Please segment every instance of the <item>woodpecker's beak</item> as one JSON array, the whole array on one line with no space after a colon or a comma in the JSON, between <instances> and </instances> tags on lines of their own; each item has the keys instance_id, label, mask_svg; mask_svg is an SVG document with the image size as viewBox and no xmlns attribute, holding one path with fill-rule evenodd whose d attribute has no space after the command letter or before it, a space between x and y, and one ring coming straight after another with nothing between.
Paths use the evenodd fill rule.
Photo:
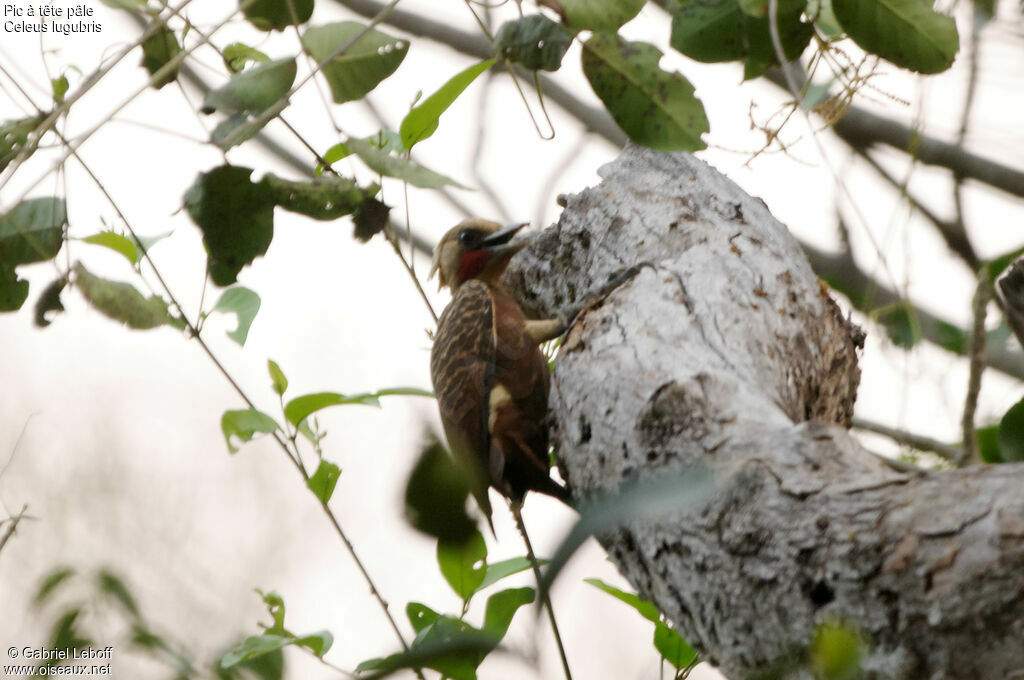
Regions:
<instances>
[{"instance_id":1,"label":"woodpecker's beak","mask_svg":"<svg viewBox=\"0 0 1024 680\"><path fill-rule=\"evenodd\" d=\"M529 239L522 240L514 244L508 242L524 227L529 223L519 223L506 226L484 238L481 242L481 248L486 250L491 253L492 258L503 256L510 257L530 243Z\"/></svg>"}]
</instances>

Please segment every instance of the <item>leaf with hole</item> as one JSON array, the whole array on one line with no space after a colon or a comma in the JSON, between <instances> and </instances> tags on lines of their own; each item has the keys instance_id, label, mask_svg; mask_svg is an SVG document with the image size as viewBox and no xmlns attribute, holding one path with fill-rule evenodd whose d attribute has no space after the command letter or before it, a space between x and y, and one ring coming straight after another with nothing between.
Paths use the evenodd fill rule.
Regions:
<instances>
[{"instance_id":1,"label":"leaf with hole","mask_svg":"<svg viewBox=\"0 0 1024 680\"><path fill-rule=\"evenodd\" d=\"M249 330L261 306L261 301L259 295L250 289L242 286L235 286L224 291L213 309L218 312L234 314L238 320L236 330L227 332L227 336L241 346L245 344Z\"/></svg>"},{"instance_id":2,"label":"leaf with hole","mask_svg":"<svg viewBox=\"0 0 1024 680\"><path fill-rule=\"evenodd\" d=\"M252 183L249 178L254 170L245 167L224 165L199 175L184 197L186 210L202 232L207 252L211 279L219 286L228 286L236 282L238 273L258 256L265 254L273 235L274 194L265 183Z\"/></svg>"},{"instance_id":3,"label":"leaf with hole","mask_svg":"<svg viewBox=\"0 0 1024 680\"><path fill-rule=\"evenodd\" d=\"M21 308L27 298L29 290L29 282L21 279L17 276L14 267L0 262L0 312L15 311Z\"/></svg>"},{"instance_id":4,"label":"leaf with hole","mask_svg":"<svg viewBox=\"0 0 1024 680\"><path fill-rule=\"evenodd\" d=\"M255 409L227 410L221 418L221 427L229 451L232 455L240 449L235 443L236 439L242 443L251 441L257 433L269 434L280 431L280 427L273 418L262 412Z\"/></svg>"},{"instance_id":5,"label":"leaf with hole","mask_svg":"<svg viewBox=\"0 0 1024 680\"><path fill-rule=\"evenodd\" d=\"M62 275L47 285L37 300L34 309L34 322L37 327L42 328L49 326L56 315L64 311L64 307L61 300L61 294L69 281L66 275ZM0 281L0 292L4 284ZM0 311L3 311L3 306L0 302Z\"/></svg>"},{"instance_id":6,"label":"leaf with hole","mask_svg":"<svg viewBox=\"0 0 1024 680\"><path fill-rule=\"evenodd\" d=\"M437 130L441 116L476 78L496 63L492 58L469 67L452 77L438 90L409 111L403 119L399 130L404 150L411 150L414 145L430 137Z\"/></svg>"},{"instance_id":7,"label":"leaf with hole","mask_svg":"<svg viewBox=\"0 0 1024 680\"><path fill-rule=\"evenodd\" d=\"M242 72L249 62L258 63L269 61L269 57L264 53L241 42L237 42L227 45L223 50L223 57L225 64L232 73Z\"/></svg>"},{"instance_id":8,"label":"leaf with hole","mask_svg":"<svg viewBox=\"0 0 1024 680\"><path fill-rule=\"evenodd\" d=\"M938 73L947 69L951 66L959 48L959 39L954 19L933 10L930 3L923 0L832 0L832 8L839 23L853 41L865 51L879 56L900 67L926 74Z\"/></svg>"},{"instance_id":9,"label":"leaf with hole","mask_svg":"<svg viewBox=\"0 0 1024 680\"><path fill-rule=\"evenodd\" d=\"M345 21L307 29L302 36L303 45L318 63L326 62L322 71L329 84L334 102L341 103L361 99L395 71L404 59L409 47L408 42L352 21Z\"/></svg>"},{"instance_id":10,"label":"leaf with hole","mask_svg":"<svg viewBox=\"0 0 1024 680\"><path fill-rule=\"evenodd\" d=\"M457 595L465 601L469 600L478 589L484 578L487 567L486 561L487 549L483 536L476 530L465 542L437 541L437 559L441 573Z\"/></svg>"},{"instance_id":11,"label":"leaf with hole","mask_svg":"<svg viewBox=\"0 0 1024 680\"><path fill-rule=\"evenodd\" d=\"M694 87L679 73L660 70L659 63L662 53L654 46L647 43L625 41L615 34L595 33L583 44L582 57L583 71L595 92L619 126L637 144L661 151L684 150L691 151L706 148L700 136L710 130L702 105L694 95Z\"/></svg>"},{"instance_id":12,"label":"leaf with hole","mask_svg":"<svg viewBox=\"0 0 1024 680\"><path fill-rule=\"evenodd\" d=\"M495 37L492 49L496 55L505 60L522 65L525 69L534 70L556 71L561 67L562 60L572 41L572 36L561 26L541 14L533 14L502 24Z\"/></svg>"}]
</instances>

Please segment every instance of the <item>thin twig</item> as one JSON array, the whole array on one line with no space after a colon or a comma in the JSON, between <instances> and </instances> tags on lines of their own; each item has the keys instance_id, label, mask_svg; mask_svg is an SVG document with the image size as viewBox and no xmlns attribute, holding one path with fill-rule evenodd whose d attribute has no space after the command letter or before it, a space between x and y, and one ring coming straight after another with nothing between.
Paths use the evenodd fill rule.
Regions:
<instances>
[{"instance_id":1,"label":"thin twig","mask_svg":"<svg viewBox=\"0 0 1024 680\"><path fill-rule=\"evenodd\" d=\"M852 427L884 436L896 442L918 450L932 453L948 461L955 463L963 457L963 450L959 447L945 443L929 437L894 428L858 417L854 417L851 423Z\"/></svg>"},{"instance_id":2,"label":"thin twig","mask_svg":"<svg viewBox=\"0 0 1024 680\"><path fill-rule=\"evenodd\" d=\"M539 564L521 514L521 502L512 501L509 505L519 531L523 539L527 552L527 556L536 580L538 593L541 600L540 604L546 612L553 634L559 654L566 680L572 680L571 674L564 646L556 620L554 610L547 589L542 587L542 577Z\"/></svg>"},{"instance_id":3,"label":"thin twig","mask_svg":"<svg viewBox=\"0 0 1024 680\"><path fill-rule=\"evenodd\" d=\"M992 288L989 280L987 267L983 267L979 270L977 287L972 303L973 324L968 346L969 374L961 425L963 433L963 453L961 459L955 462L961 465L977 462L979 455L975 432L975 417L985 364L984 357L986 340L985 323L987 305L992 296Z\"/></svg>"}]
</instances>

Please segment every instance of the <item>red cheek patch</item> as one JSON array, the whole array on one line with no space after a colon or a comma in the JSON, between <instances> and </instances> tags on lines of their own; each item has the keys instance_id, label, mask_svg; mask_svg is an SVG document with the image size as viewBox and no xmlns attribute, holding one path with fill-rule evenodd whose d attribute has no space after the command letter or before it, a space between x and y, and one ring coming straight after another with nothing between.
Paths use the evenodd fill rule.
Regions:
<instances>
[{"instance_id":1,"label":"red cheek patch","mask_svg":"<svg viewBox=\"0 0 1024 680\"><path fill-rule=\"evenodd\" d=\"M484 250L475 250L463 254L460 260L460 267L458 273L460 280L465 281L472 279L479 275L487 263L491 254Z\"/></svg>"}]
</instances>

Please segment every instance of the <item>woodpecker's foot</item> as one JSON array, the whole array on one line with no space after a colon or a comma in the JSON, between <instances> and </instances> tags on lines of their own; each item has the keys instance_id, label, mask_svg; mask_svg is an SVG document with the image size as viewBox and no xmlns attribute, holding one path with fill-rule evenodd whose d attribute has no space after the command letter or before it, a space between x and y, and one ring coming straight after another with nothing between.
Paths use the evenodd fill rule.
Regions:
<instances>
[{"instance_id":1,"label":"woodpecker's foot","mask_svg":"<svg viewBox=\"0 0 1024 680\"><path fill-rule=\"evenodd\" d=\"M649 267L654 271L654 265L649 262L643 262L612 274L604 285L584 298L582 302L561 312L558 317L558 321L563 331L568 330L583 312L597 306L607 298L612 292L625 283L633 279L645 267Z\"/></svg>"}]
</instances>

